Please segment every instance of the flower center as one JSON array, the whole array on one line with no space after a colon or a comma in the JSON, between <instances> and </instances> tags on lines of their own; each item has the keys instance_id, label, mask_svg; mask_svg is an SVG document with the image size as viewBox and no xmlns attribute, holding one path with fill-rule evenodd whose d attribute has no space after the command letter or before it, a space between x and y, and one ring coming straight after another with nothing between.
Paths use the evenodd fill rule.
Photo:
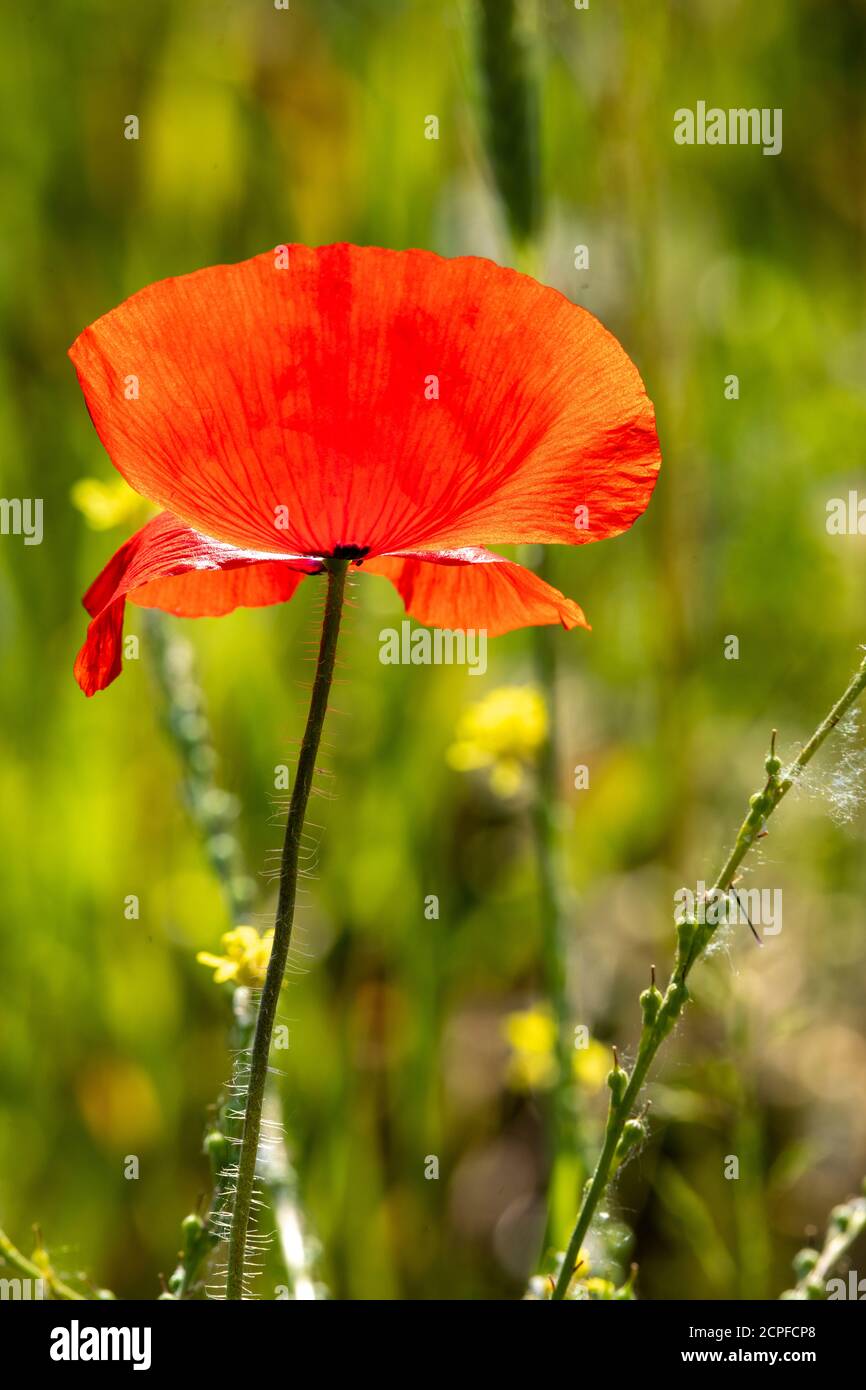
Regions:
<instances>
[{"instance_id":1,"label":"flower center","mask_svg":"<svg viewBox=\"0 0 866 1390\"><path fill-rule=\"evenodd\" d=\"M347 559L356 561L361 559L369 553L370 547L347 544L343 544L335 547L328 558L341 559Z\"/></svg>"}]
</instances>

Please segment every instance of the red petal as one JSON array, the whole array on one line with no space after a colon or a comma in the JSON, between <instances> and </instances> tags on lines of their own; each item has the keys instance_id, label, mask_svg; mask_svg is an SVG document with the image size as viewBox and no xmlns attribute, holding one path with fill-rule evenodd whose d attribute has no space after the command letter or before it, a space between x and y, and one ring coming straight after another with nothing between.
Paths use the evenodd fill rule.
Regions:
<instances>
[{"instance_id":1,"label":"red petal","mask_svg":"<svg viewBox=\"0 0 866 1390\"><path fill-rule=\"evenodd\" d=\"M580 607L526 568L483 549L471 548L453 552L426 553L420 556L383 556L364 563L364 569L390 578L402 597L408 614L423 624L453 629L484 629L491 638L524 626L560 623L567 629L589 626Z\"/></svg>"},{"instance_id":2,"label":"red petal","mask_svg":"<svg viewBox=\"0 0 866 1390\"><path fill-rule=\"evenodd\" d=\"M234 266L218 266L149 286L87 329L70 349L94 423L113 461L132 486L206 533L255 549L320 554L353 544L376 553L522 541L579 543L619 533L647 506L660 462L653 410L636 369L616 340L592 315L526 276L479 258L442 259L432 253L339 245L314 249L292 245L284 270L272 252ZM288 530L274 529L277 508L288 508Z\"/></svg>"},{"instance_id":3,"label":"red petal","mask_svg":"<svg viewBox=\"0 0 866 1390\"><path fill-rule=\"evenodd\" d=\"M84 645L78 655L74 670L79 686L89 696L106 687L120 674L123 618L126 600L183 616L220 616L239 606L262 606L289 600L304 574L316 570L316 564L305 558L287 555L278 560L257 552L239 550L194 532L169 513L160 513L120 547L85 595L83 604L92 618Z\"/></svg>"}]
</instances>

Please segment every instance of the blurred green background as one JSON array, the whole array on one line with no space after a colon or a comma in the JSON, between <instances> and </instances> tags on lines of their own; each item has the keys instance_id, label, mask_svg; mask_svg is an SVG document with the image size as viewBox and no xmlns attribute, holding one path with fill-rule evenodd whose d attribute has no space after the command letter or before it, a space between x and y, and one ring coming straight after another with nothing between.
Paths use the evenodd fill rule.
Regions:
<instances>
[{"instance_id":1,"label":"blurred green background","mask_svg":"<svg viewBox=\"0 0 866 1390\"><path fill-rule=\"evenodd\" d=\"M81 328L147 282L291 241L417 246L520 263L602 317L638 364L657 409L665 466L647 516L619 540L548 555L549 578L584 606L594 631L551 634L557 670L559 809L571 1017L594 1041L577 1068L582 1148L593 1154L604 1110L602 1043L633 1049L649 962L668 968L675 888L712 877L759 780L770 727L790 753L843 688L863 640L864 537L827 535L825 504L863 483L864 13L855 0L692 0L646 6L543 0L521 13L538 80L540 228L531 249L513 242L491 170L475 4L410 0L293 0L287 12L264 0L59 0L3 12L0 46L3 359L0 380L0 467L4 497L44 497L44 544L0 538L2 970L0 1222L24 1249L38 1221L59 1269L87 1272L122 1297L153 1297L174 1263L180 1219L209 1187L200 1140L228 1069L229 996L194 959L230 926L224 898L180 792L181 772L153 662L159 645L137 608L127 618L142 650L110 692L86 702L70 674L86 625L78 596L141 517L113 493L104 529L81 479L113 479L64 354ZM448 764L463 711L496 688L533 685L539 646L530 632L496 640L483 681L458 670L380 666L378 632L403 616L390 585L362 574L341 649L345 666L329 731L334 799L314 803L321 857L300 918L305 970L289 986L284 1115L307 1225L323 1249L314 1271L337 1298L516 1297L538 1264L548 1163L541 923L532 832L533 753L515 790ZM863 739L855 728L826 749L807 788L785 804L742 886L783 888L784 929L760 950L741 926L692 980L695 997L651 1084L653 1138L622 1175L592 1261L599 1272L638 1260L642 1297L773 1297L791 1282L790 1256L866 1170ZM167 626L169 642L191 642L219 761L214 775L241 808L235 829L256 893L254 922L267 926L273 891L262 872L279 841L273 777L300 733L318 595L309 583L289 606ZM696 104L784 108L784 151L675 145L672 113ZM276 1257L259 1290L268 1297L280 1275ZM140 1156L138 1181L123 1178L127 1154ZM728 1154L740 1156L740 1180L723 1177ZM124 139L126 115L140 117L140 139ZM140 920L123 916L128 894L140 896ZM590 787L574 790L575 765L589 767ZM428 894L440 896L439 920L424 919ZM439 140L424 138L427 115L439 116ZM439 1157L439 1180L424 1178L426 1156ZM739 377L739 400L724 398L727 375Z\"/></svg>"}]
</instances>

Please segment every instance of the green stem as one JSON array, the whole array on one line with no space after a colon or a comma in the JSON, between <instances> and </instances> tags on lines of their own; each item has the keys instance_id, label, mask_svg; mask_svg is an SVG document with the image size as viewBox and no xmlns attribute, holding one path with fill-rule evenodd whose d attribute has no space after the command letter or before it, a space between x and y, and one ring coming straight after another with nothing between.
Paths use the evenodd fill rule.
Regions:
<instances>
[{"instance_id":1,"label":"green stem","mask_svg":"<svg viewBox=\"0 0 866 1390\"><path fill-rule=\"evenodd\" d=\"M787 1300L827 1300L827 1283L834 1269L866 1229L866 1197L860 1196L852 1199L836 1208L831 1214L822 1251L801 1251L798 1259L807 1256L807 1266L794 1289L787 1291L780 1296Z\"/></svg>"},{"instance_id":2,"label":"green stem","mask_svg":"<svg viewBox=\"0 0 866 1390\"><path fill-rule=\"evenodd\" d=\"M58 1300L73 1301L87 1301L86 1296L75 1291L60 1279L51 1267L41 1267L23 1255L4 1232L0 1229L0 1254L5 1262L15 1268L26 1277L35 1281L42 1281Z\"/></svg>"},{"instance_id":3,"label":"green stem","mask_svg":"<svg viewBox=\"0 0 866 1390\"><path fill-rule=\"evenodd\" d=\"M142 610L154 674L162 700L162 719L180 760L184 798L192 821L202 836L210 865L221 886L233 927L246 923L257 885L247 876L242 850L234 826L237 813L233 797L219 785L215 771L216 758L203 694L198 683L192 646L172 627L170 618L156 610ZM218 1116L205 1141L214 1185L205 1219L192 1212L182 1223L182 1244L177 1264L161 1297L181 1300L193 1297L204 1264L229 1231L234 1174L224 1149L230 1144L224 1133L231 1129L230 1103L224 1096L218 1107ZM279 1117L273 1077L269 1079L264 1108L266 1118L269 1103L275 1107L273 1135L262 1177L274 1205L276 1226L292 1292L299 1298L318 1296L308 1273L307 1247L303 1239L304 1268L299 1268L299 1233L304 1231L300 1212L289 1209L297 1204L285 1142L276 1137ZM233 1048L239 1056L245 1054L252 1044L256 1015L247 986L237 986L233 992Z\"/></svg>"},{"instance_id":4,"label":"green stem","mask_svg":"<svg viewBox=\"0 0 866 1390\"><path fill-rule=\"evenodd\" d=\"M286 825L273 946L260 1002L251 1054L244 1123L229 1240L226 1299L243 1299L245 1260L271 1040L291 939L297 887L299 854L303 828L332 681L348 563L347 559L327 560L328 586L317 664L308 716L299 756Z\"/></svg>"},{"instance_id":5,"label":"green stem","mask_svg":"<svg viewBox=\"0 0 866 1390\"><path fill-rule=\"evenodd\" d=\"M582 1203L551 1298L564 1300L581 1247L609 1181L616 1148L658 1049L673 1028L687 1000L686 978L709 944L719 923L704 921L689 932L681 932L676 961L663 998L654 989L643 996L644 1020L635 1068L621 1097L611 1099L603 1147ZM709 897L731 890L740 864L764 830L765 822L799 778L803 770L866 688L866 657L846 689L786 771L773 770L775 754L775 731L772 738L766 785L750 801L750 809L741 826L732 849L716 879Z\"/></svg>"}]
</instances>

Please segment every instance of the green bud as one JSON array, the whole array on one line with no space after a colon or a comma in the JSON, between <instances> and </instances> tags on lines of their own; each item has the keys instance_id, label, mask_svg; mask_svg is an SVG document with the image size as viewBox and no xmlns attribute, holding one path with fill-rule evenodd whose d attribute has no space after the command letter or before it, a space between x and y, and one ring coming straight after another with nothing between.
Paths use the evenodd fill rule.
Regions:
<instances>
[{"instance_id":1,"label":"green bud","mask_svg":"<svg viewBox=\"0 0 866 1390\"><path fill-rule=\"evenodd\" d=\"M175 733L181 742L191 744L201 743L206 739L208 732L207 722L199 713L191 712L184 712L175 716L172 721Z\"/></svg>"},{"instance_id":2,"label":"green bud","mask_svg":"<svg viewBox=\"0 0 866 1390\"><path fill-rule=\"evenodd\" d=\"M635 1288L638 1271L638 1266L633 1263L627 1280L621 1287L617 1289L613 1297L615 1301L633 1301L636 1299Z\"/></svg>"},{"instance_id":3,"label":"green bud","mask_svg":"<svg viewBox=\"0 0 866 1390\"><path fill-rule=\"evenodd\" d=\"M625 1070L620 1067L617 1062L613 1069L608 1073L607 1080L607 1084L611 1091L612 1095L612 1102L616 1104L620 1103L627 1087L628 1081L628 1075Z\"/></svg>"},{"instance_id":4,"label":"green bud","mask_svg":"<svg viewBox=\"0 0 866 1390\"><path fill-rule=\"evenodd\" d=\"M781 771L782 767L782 761L776 755L769 755L765 761L765 769L770 777L775 780Z\"/></svg>"},{"instance_id":5,"label":"green bud","mask_svg":"<svg viewBox=\"0 0 866 1390\"><path fill-rule=\"evenodd\" d=\"M617 1162L621 1163L633 1149L641 1144L646 1139L646 1132L643 1122L637 1119L630 1119L625 1124L615 1152L615 1158Z\"/></svg>"},{"instance_id":6,"label":"green bud","mask_svg":"<svg viewBox=\"0 0 866 1390\"><path fill-rule=\"evenodd\" d=\"M826 1290L820 1282L810 1280L805 1286L806 1299L813 1301L826 1299Z\"/></svg>"},{"instance_id":7,"label":"green bud","mask_svg":"<svg viewBox=\"0 0 866 1390\"><path fill-rule=\"evenodd\" d=\"M226 1136L218 1130L212 1130L205 1138L203 1148L210 1162L213 1177L218 1177L222 1171L229 1163L231 1146Z\"/></svg>"},{"instance_id":8,"label":"green bud","mask_svg":"<svg viewBox=\"0 0 866 1390\"><path fill-rule=\"evenodd\" d=\"M652 985L641 993L640 1001L643 1017L644 1026L648 1028L653 1026L658 1015L662 1002L662 995L656 986Z\"/></svg>"},{"instance_id":9,"label":"green bud","mask_svg":"<svg viewBox=\"0 0 866 1390\"><path fill-rule=\"evenodd\" d=\"M812 1271L819 1257L819 1252L811 1248L803 1248L796 1253L793 1262L793 1268L798 1280L806 1278Z\"/></svg>"},{"instance_id":10,"label":"green bud","mask_svg":"<svg viewBox=\"0 0 866 1390\"><path fill-rule=\"evenodd\" d=\"M851 1224L852 1214L850 1208L844 1205L841 1205L836 1207L831 1211L828 1224L838 1231L843 1232L847 1230Z\"/></svg>"},{"instance_id":11,"label":"green bud","mask_svg":"<svg viewBox=\"0 0 866 1390\"><path fill-rule=\"evenodd\" d=\"M692 918L686 917L676 923L677 945L677 957L679 962L684 963L688 961L695 936L697 922Z\"/></svg>"},{"instance_id":12,"label":"green bud","mask_svg":"<svg viewBox=\"0 0 866 1390\"><path fill-rule=\"evenodd\" d=\"M238 850L238 845L233 835L227 832L220 832L212 836L207 842L207 848L211 859L214 864L222 867L229 866L237 856Z\"/></svg>"},{"instance_id":13,"label":"green bud","mask_svg":"<svg viewBox=\"0 0 866 1390\"><path fill-rule=\"evenodd\" d=\"M689 997L688 990L685 984L681 981L677 981L669 986L663 1001L658 1020L658 1026L661 1031L661 1038L666 1037L672 1029Z\"/></svg>"},{"instance_id":14,"label":"green bud","mask_svg":"<svg viewBox=\"0 0 866 1390\"><path fill-rule=\"evenodd\" d=\"M689 992L684 982L678 981L671 986L668 991L666 1001L666 1005L677 1017L689 998Z\"/></svg>"},{"instance_id":15,"label":"green bud","mask_svg":"<svg viewBox=\"0 0 866 1390\"><path fill-rule=\"evenodd\" d=\"M189 749L189 764L193 771L200 775L205 775L213 772L216 765L216 753L209 745L195 744Z\"/></svg>"},{"instance_id":16,"label":"green bud","mask_svg":"<svg viewBox=\"0 0 866 1390\"><path fill-rule=\"evenodd\" d=\"M169 1279L168 1284L168 1288L172 1295L177 1295L182 1290L184 1277L183 1272L178 1269Z\"/></svg>"},{"instance_id":17,"label":"green bud","mask_svg":"<svg viewBox=\"0 0 866 1390\"><path fill-rule=\"evenodd\" d=\"M200 1217L195 1214L190 1214L181 1222L184 1252L188 1255L195 1247L204 1229L204 1225Z\"/></svg>"}]
</instances>

